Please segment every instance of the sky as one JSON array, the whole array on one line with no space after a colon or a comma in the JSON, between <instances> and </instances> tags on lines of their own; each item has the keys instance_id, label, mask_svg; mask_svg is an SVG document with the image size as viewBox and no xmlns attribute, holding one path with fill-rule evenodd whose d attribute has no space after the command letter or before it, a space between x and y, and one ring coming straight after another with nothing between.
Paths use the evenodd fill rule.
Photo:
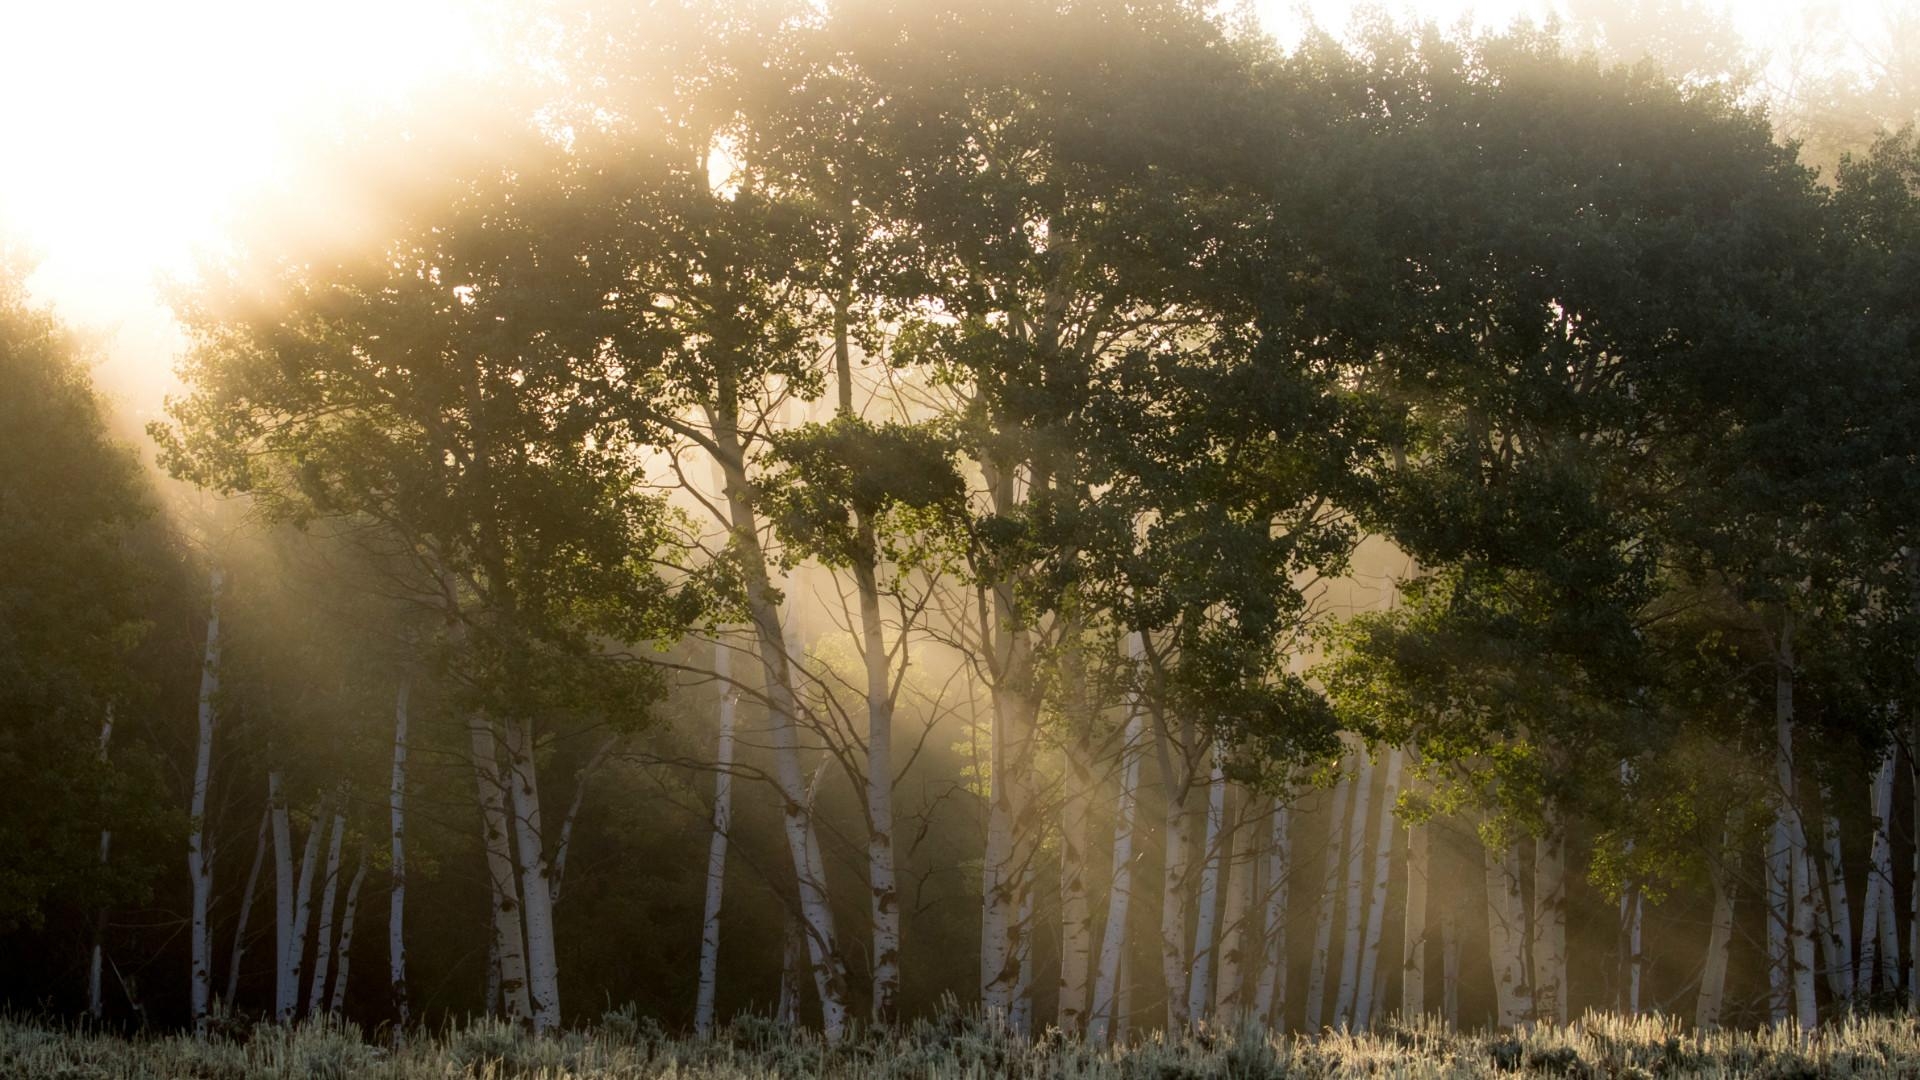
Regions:
<instances>
[{"instance_id":1,"label":"sky","mask_svg":"<svg viewBox=\"0 0 1920 1080\"><path fill-rule=\"evenodd\" d=\"M180 339L164 302L164 281L190 274L198 252L216 251L228 217L237 206L291 180L300 167L302 143L331 119L406 99L496 63L487 35L489 7L510 0L169 0L0 0L0 135L0 239L25 248L38 267L28 284L35 295L101 341L98 380L139 418L152 414L171 383L170 369ZM1569 0L1389 0L1375 6L1452 26L1465 17L1482 26L1502 27L1523 16L1537 18ZM1767 0L1726 5L1737 28L1757 48L1778 49L1801 23L1810 0ZM1296 40L1307 16L1332 29L1348 24L1356 5L1332 0L1257 0L1257 15L1282 43Z\"/></svg>"}]
</instances>

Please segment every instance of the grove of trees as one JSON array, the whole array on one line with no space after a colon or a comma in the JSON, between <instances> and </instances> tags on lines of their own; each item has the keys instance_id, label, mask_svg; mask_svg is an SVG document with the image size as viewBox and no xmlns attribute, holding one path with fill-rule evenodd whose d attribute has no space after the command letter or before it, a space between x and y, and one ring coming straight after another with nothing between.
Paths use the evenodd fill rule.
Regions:
<instances>
[{"instance_id":1,"label":"grove of trees","mask_svg":"<svg viewBox=\"0 0 1920 1080\"><path fill-rule=\"evenodd\" d=\"M86 345L25 298L22 266L0 264L0 995L14 1006L195 1028L332 1013L399 1027L486 1012L547 1033L623 1005L697 1034L750 1010L841 1037L958 1002L1018 1031L1107 1040L1156 1029L1377 1027L1398 1014L1513 1027L1602 1009L1683 1014L1699 1026L1792 1023L1920 1004L1920 296L1920 140L1895 124L1815 170L1728 81L1611 62L1538 29L1475 36L1379 25L1353 45L1315 34L1291 51L1188 0L603 1L530 14L482 129L413 115L341 140L334 178L368 213L336 228L257 226L177 293L183 388L145 437L116 431L86 375Z\"/></svg>"}]
</instances>

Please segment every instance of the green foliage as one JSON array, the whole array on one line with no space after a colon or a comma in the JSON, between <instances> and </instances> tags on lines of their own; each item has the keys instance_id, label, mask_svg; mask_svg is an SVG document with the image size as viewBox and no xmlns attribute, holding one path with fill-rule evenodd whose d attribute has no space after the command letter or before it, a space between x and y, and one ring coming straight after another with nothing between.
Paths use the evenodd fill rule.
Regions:
<instances>
[{"instance_id":1,"label":"green foliage","mask_svg":"<svg viewBox=\"0 0 1920 1080\"><path fill-rule=\"evenodd\" d=\"M920 552L953 546L965 509L966 489L946 440L930 427L892 422L878 425L843 415L827 423L805 425L774 435L770 467L761 485L767 511L792 560L810 557L836 569L881 560L905 567L924 561ZM863 550L856 519L878 522L874 531L886 550Z\"/></svg>"}]
</instances>

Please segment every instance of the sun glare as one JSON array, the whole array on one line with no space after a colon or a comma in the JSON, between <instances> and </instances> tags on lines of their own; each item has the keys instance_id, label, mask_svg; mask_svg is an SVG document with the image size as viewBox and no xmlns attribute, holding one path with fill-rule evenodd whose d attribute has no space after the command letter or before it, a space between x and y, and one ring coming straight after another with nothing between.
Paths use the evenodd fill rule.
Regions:
<instances>
[{"instance_id":1,"label":"sun glare","mask_svg":"<svg viewBox=\"0 0 1920 1080\"><path fill-rule=\"evenodd\" d=\"M195 0L161 4L114 0L26 0L0 18L0 224L0 237L24 247L39 267L29 285L71 319L143 337L165 325L156 280L190 271L198 248L217 243L221 222L235 204L282 174L319 123L346 110L377 105L483 64L486 55L478 5L451 0L333 0L324 4L261 0Z\"/></svg>"}]
</instances>

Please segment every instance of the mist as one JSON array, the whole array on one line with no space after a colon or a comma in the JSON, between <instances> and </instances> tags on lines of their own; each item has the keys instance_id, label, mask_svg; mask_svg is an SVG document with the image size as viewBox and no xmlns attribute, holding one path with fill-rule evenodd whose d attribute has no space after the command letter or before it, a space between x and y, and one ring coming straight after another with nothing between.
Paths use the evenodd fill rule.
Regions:
<instances>
[{"instance_id":1,"label":"mist","mask_svg":"<svg viewBox=\"0 0 1920 1080\"><path fill-rule=\"evenodd\" d=\"M1531 1070L1619 1039L1774 1037L1795 1048L1920 1001L1920 795L1912 743L1920 652L1914 259L1920 253L1915 10L1673 3L1285 8L1177 3L566 3L460 8L427 3L282 17L209 6L180 29L98 28L49 9L22 22L41 57L0 79L10 98L66 88L0 128L25 154L0 182L0 727L0 1001L46 1024L209 1048L301 1032L458 1059L435 1039L608 1040L709 1069L717 1045L763 1067L852 1073L855 1047L997 1046L1047 1075L1177 1053L1385 1054L1475 1030ZM102 47L84 79L61 60Z\"/></svg>"}]
</instances>

